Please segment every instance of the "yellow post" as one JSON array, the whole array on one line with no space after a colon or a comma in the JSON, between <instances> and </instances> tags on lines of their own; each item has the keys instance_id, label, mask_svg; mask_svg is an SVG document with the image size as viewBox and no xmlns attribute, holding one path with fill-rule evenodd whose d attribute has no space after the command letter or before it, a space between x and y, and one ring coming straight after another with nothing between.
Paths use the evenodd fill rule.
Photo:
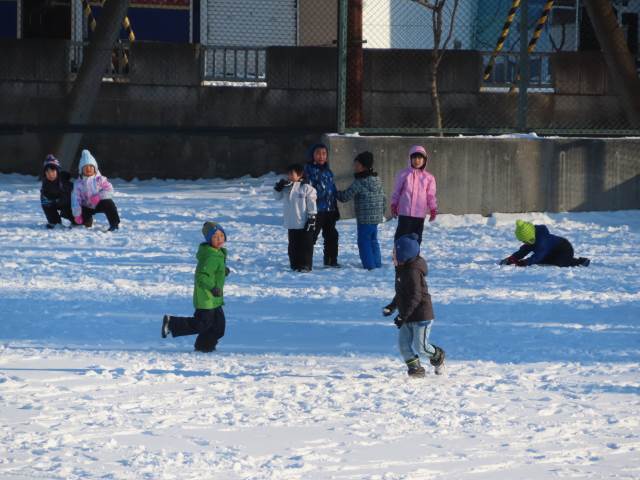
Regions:
<instances>
[{"instance_id":1,"label":"yellow post","mask_svg":"<svg viewBox=\"0 0 640 480\"><path fill-rule=\"evenodd\" d=\"M497 54L502 50L505 41L509 33L510 28L514 18L520 5L520 0L513 0L512 4L503 27L501 34L498 40L495 48L485 69L483 77L485 81L489 79L496 59Z\"/></svg>"}]
</instances>

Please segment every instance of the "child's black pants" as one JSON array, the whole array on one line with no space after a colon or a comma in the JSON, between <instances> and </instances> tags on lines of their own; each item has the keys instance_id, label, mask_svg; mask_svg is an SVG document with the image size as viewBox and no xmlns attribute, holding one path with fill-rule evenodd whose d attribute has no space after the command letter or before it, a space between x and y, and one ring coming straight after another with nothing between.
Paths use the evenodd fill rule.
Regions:
<instances>
[{"instance_id":1,"label":"child's black pants","mask_svg":"<svg viewBox=\"0 0 640 480\"><path fill-rule=\"evenodd\" d=\"M53 225L61 223L61 217L69 220L73 222L73 217L70 206L59 208L55 203L50 205L42 205L42 208L45 215L48 223Z\"/></svg>"},{"instance_id":2,"label":"child's black pants","mask_svg":"<svg viewBox=\"0 0 640 480\"><path fill-rule=\"evenodd\" d=\"M288 229L288 252L291 268L295 270L304 269L312 270L313 247L314 249L313 233L305 230L307 229Z\"/></svg>"},{"instance_id":3,"label":"child's black pants","mask_svg":"<svg viewBox=\"0 0 640 480\"><path fill-rule=\"evenodd\" d=\"M221 306L213 309L196 309L193 317L184 317L170 316L169 329L173 337L198 334L194 346L195 350L205 352L209 352L215 350L218 340L224 336L226 323L224 312Z\"/></svg>"},{"instance_id":4,"label":"child's black pants","mask_svg":"<svg viewBox=\"0 0 640 480\"><path fill-rule=\"evenodd\" d=\"M406 234L415 233L418 235L418 243L421 244L425 220L425 218L413 217L401 215L398 218L398 222L396 230L394 237L394 241L399 240L397 239Z\"/></svg>"},{"instance_id":5,"label":"child's black pants","mask_svg":"<svg viewBox=\"0 0 640 480\"><path fill-rule=\"evenodd\" d=\"M112 199L103 199L97 204L95 209L88 208L83 206L82 209L82 215L85 222L89 219L92 218L95 213L104 213L111 227L118 226L120 222L118 211L116 206Z\"/></svg>"},{"instance_id":6,"label":"child's black pants","mask_svg":"<svg viewBox=\"0 0 640 480\"><path fill-rule=\"evenodd\" d=\"M553 265L563 267L571 267L579 265L580 261L574 257L574 250L571 243L566 238L561 238L561 239L556 246L543 260L540 264Z\"/></svg>"}]
</instances>

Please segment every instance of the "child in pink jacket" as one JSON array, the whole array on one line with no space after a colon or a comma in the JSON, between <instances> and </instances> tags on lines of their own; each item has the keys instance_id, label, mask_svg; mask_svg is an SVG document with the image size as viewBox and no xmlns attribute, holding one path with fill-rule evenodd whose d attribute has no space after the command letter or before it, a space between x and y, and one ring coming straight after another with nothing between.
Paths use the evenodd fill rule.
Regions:
<instances>
[{"instance_id":1,"label":"child in pink jacket","mask_svg":"<svg viewBox=\"0 0 640 480\"><path fill-rule=\"evenodd\" d=\"M397 174L391 200L391 212L394 217L398 217L398 223L394 238L396 240L407 233L416 233L418 237L418 243L421 244L425 218L429 213L429 222L434 221L437 215L436 182L434 176L426 170L428 155L424 146L412 146L409 153L408 166Z\"/></svg>"},{"instance_id":2,"label":"child in pink jacket","mask_svg":"<svg viewBox=\"0 0 640 480\"><path fill-rule=\"evenodd\" d=\"M105 213L109 224L109 231L118 230L120 221L117 208L112 199L113 187L106 177L102 176L98 168L97 161L88 150L82 150L79 166L79 178L75 180L71 198L72 213L76 224L91 227L93 223L93 214L98 213Z\"/></svg>"}]
</instances>

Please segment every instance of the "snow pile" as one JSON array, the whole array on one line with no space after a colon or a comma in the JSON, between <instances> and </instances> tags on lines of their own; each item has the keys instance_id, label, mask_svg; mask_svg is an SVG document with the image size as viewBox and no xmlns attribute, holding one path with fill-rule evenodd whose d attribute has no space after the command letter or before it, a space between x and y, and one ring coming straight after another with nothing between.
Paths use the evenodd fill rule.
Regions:
<instances>
[{"instance_id":1,"label":"snow pile","mask_svg":"<svg viewBox=\"0 0 640 480\"><path fill-rule=\"evenodd\" d=\"M389 257L395 221L381 225L380 236L387 260L382 270L368 272L359 268L354 221L339 222L342 269L322 269L321 245L316 248L316 269L308 275L289 272L280 205L270 198L275 176L229 181L183 181L115 182L115 198L124 223L116 234L84 229L46 231L38 203L38 183L34 177L2 175L0 179L0 444L0 478L366 478L370 479L607 477L639 478L640 336L640 212L619 212L475 216L442 216L425 230L425 250L436 317L431 339L448 350L448 375L408 381L395 347L396 328L379 311L393 295L393 272ZM163 313L190 314L194 259L203 220L219 220L228 232L231 274L225 291L228 332L214 355L192 353L193 338L160 339L160 322ZM570 238L578 255L592 258L591 267L571 269L498 267L495 262L518 248L512 234L515 217L549 225L551 231ZM103 216L96 216L98 227L107 226Z\"/></svg>"}]
</instances>

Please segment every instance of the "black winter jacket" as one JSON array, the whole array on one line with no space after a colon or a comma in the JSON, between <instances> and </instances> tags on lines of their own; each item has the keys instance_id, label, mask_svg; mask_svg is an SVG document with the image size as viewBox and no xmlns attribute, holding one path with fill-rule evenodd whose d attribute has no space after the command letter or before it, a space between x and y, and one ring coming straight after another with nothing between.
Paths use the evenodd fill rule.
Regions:
<instances>
[{"instance_id":1,"label":"black winter jacket","mask_svg":"<svg viewBox=\"0 0 640 480\"><path fill-rule=\"evenodd\" d=\"M65 171L58 171L58 178L52 182L46 179L46 177L43 179L40 193L41 203L44 206L54 206L59 209L70 207L71 201L71 194L73 187L69 173Z\"/></svg>"},{"instance_id":2,"label":"black winter jacket","mask_svg":"<svg viewBox=\"0 0 640 480\"><path fill-rule=\"evenodd\" d=\"M433 309L431 299L426 282L426 277L428 269L426 262L422 257L418 256L402 265L398 265L395 270L395 288L396 294L392 303L398 310L400 316L404 322L415 322L434 319Z\"/></svg>"}]
</instances>

